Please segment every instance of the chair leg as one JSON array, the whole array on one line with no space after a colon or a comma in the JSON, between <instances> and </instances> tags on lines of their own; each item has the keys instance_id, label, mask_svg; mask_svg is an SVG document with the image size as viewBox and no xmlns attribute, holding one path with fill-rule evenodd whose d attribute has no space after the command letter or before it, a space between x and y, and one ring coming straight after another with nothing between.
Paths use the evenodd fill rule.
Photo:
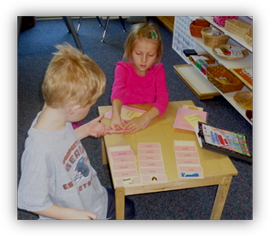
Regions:
<instances>
[{"instance_id":1,"label":"chair leg","mask_svg":"<svg viewBox=\"0 0 270 236\"><path fill-rule=\"evenodd\" d=\"M99 17L97 15L96 17L99 23L99 26L102 26L103 28L103 26L101 22Z\"/></svg>"},{"instance_id":2,"label":"chair leg","mask_svg":"<svg viewBox=\"0 0 270 236\"><path fill-rule=\"evenodd\" d=\"M81 52L84 53L82 47L82 46L77 33L72 22L71 17L65 16L63 16L63 19L67 27L69 32L71 32L73 37L76 44L76 45Z\"/></svg>"},{"instance_id":3,"label":"chair leg","mask_svg":"<svg viewBox=\"0 0 270 236\"><path fill-rule=\"evenodd\" d=\"M121 16L119 16L119 18L123 27L125 33L126 32L127 32L126 28L125 27L124 22Z\"/></svg>"},{"instance_id":4,"label":"chair leg","mask_svg":"<svg viewBox=\"0 0 270 236\"><path fill-rule=\"evenodd\" d=\"M84 17L80 16L77 28L77 31L76 31L78 35L78 33L81 25L82 19Z\"/></svg>"},{"instance_id":5,"label":"chair leg","mask_svg":"<svg viewBox=\"0 0 270 236\"><path fill-rule=\"evenodd\" d=\"M104 42L105 37L108 26L110 18L108 15L106 22L105 29L103 34L103 38L102 38L101 42Z\"/></svg>"}]
</instances>

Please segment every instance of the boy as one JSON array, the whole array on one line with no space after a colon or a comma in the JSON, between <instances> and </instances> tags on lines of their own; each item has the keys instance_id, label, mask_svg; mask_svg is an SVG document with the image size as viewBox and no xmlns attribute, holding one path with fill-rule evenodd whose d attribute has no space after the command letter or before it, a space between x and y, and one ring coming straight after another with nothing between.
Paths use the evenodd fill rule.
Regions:
<instances>
[{"instance_id":1,"label":"boy","mask_svg":"<svg viewBox=\"0 0 270 236\"><path fill-rule=\"evenodd\" d=\"M110 218L115 219L114 200L113 190L104 188L100 183L96 172L91 165L85 150L80 140L90 135L96 137L116 132L99 122L103 116L97 118L74 130L71 123L82 120L88 113L91 107L103 92L105 88L106 80L104 73L96 63L78 50L66 43L62 46L55 46L59 51L54 56L47 69L42 87L43 96L45 101L42 111L38 113L29 130L22 159L22 173L18 190L18 207L38 214L41 219L103 219ZM133 202L126 198L126 219L132 219L134 215L134 207Z\"/></svg>"}]
</instances>

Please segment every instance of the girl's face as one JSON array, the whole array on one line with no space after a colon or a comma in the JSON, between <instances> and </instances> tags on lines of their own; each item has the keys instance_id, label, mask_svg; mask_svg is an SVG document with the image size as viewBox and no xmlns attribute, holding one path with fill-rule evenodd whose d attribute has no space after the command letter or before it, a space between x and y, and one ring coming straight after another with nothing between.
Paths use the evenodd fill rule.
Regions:
<instances>
[{"instance_id":1,"label":"girl's face","mask_svg":"<svg viewBox=\"0 0 270 236\"><path fill-rule=\"evenodd\" d=\"M155 41L157 40L145 38L142 37L136 42L134 47L132 51L132 60L133 66L138 75L143 76L145 76L149 68L155 63L157 55L158 46L158 42Z\"/></svg>"}]
</instances>

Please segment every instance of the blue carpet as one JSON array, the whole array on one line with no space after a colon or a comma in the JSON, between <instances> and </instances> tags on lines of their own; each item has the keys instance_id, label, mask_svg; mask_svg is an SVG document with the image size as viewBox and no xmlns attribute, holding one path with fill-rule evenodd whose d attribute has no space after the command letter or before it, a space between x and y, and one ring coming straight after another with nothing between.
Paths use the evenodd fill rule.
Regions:
<instances>
[{"instance_id":1,"label":"blue carpet","mask_svg":"<svg viewBox=\"0 0 270 236\"><path fill-rule=\"evenodd\" d=\"M36 21L35 27L21 32L18 47L18 174L18 181L20 177L20 161L27 132L33 120L42 107L43 101L40 89L46 69L55 51L55 45L67 42L76 47L72 35L68 32L63 20L48 20L44 21ZM135 202L136 214L135 220L206 220L210 218L214 199L217 190L216 186L191 189L129 196ZM213 99L200 101L182 81L174 71L173 66L186 63L172 48L172 34L160 23L159 28L161 32L164 44L164 53L162 59L166 73L170 101L193 100L196 106L202 107L209 113L208 123L217 127L245 134L248 136L248 144L252 153L252 126L221 96ZM79 31L79 36L84 52L98 63L103 70L107 78L107 84L105 92L91 109L85 120L90 120L98 116L97 106L110 105L110 97L115 65L122 59L124 43L128 33L124 32L120 20L111 20L108 29L104 43L101 43L103 28L99 26L96 19L84 18ZM252 164L231 158L239 174L233 178L221 219L226 220L253 220L253 188L252 183L253 175ZM87 151L93 166L96 170L102 184L108 187L112 187L108 166L103 166L101 160L101 146L100 139L89 137L82 141L84 146ZM37 215L18 209L18 219L25 220L37 219ZM125 23L128 31L133 24ZM78 20L73 20L76 28Z\"/></svg>"}]
</instances>

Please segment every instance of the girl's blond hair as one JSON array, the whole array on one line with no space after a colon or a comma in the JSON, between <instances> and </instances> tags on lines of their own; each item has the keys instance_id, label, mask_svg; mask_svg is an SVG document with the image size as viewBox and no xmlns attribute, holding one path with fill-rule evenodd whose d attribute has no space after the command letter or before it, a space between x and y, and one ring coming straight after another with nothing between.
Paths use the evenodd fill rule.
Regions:
<instances>
[{"instance_id":1,"label":"girl's blond hair","mask_svg":"<svg viewBox=\"0 0 270 236\"><path fill-rule=\"evenodd\" d=\"M42 87L43 96L47 105L53 108L62 108L70 104L80 104L83 108L87 105L94 104L100 95L104 92L106 81L105 75L97 63L77 49L66 43L63 45L57 45L56 47L59 51L55 53L47 69Z\"/></svg>"},{"instance_id":2,"label":"girl's blond hair","mask_svg":"<svg viewBox=\"0 0 270 236\"><path fill-rule=\"evenodd\" d=\"M148 22L146 23L140 23L133 25L127 39L126 38L125 47L125 52L123 56L123 60L126 61L131 61L132 59L132 51L137 41L142 37L155 40L158 44L156 62L160 62L163 51L163 48L161 35L156 25L152 22Z\"/></svg>"}]
</instances>

